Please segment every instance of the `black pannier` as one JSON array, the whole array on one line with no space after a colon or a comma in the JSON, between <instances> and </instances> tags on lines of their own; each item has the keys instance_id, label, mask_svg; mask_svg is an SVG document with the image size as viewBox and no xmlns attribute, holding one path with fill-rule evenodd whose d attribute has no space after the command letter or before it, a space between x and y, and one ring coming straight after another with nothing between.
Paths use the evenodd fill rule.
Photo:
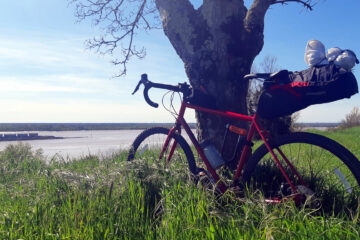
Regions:
<instances>
[{"instance_id":1,"label":"black pannier","mask_svg":"<svg viewBox=\"0 0 360 240\"><path fill-rule=\"evenodd\" d=\"M358 92L358 86L357 81L353 73L345 71L345 70L331 63L320 67L314 67L298 72L292 72L282 71L278 78L268 80L264 82L263 92L260 96L258 104L257 114L263 118L269 119L292 114L311 105L331 102L345 98L349 98Z\"/></svg>"}]
</instances>

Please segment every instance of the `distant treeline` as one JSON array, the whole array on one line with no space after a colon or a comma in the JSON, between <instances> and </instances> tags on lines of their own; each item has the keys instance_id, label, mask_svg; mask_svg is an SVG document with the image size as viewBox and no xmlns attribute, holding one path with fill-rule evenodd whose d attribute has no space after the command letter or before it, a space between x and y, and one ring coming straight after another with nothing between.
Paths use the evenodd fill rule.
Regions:
<instances>
[{"instance_id":1,"label":"distant treeline","mask_svg":"<svg viewBox=\"0 0 360 240\"><path fill-rule=\"evenodd\" d=\"M335 127L339 126L340 123L295 123L295 126L305 127L309 128L326 127L328 128Z\"/></svg>"},{"instance_id":2,"label":"distant treeline","mask_svg":"<svg viewBox=\"0 0 360 240\"><path fill-rule=\"evenodd\" d=\"M0 123L0 132L28 131L69 131L92 130L117 130L140 129L145 129L151 127L159 126L166 127L171 127L174 125L170 123ZM191 128L195 128L196 124L194 123L189 124Z\"/></svg>"}]
</instances>

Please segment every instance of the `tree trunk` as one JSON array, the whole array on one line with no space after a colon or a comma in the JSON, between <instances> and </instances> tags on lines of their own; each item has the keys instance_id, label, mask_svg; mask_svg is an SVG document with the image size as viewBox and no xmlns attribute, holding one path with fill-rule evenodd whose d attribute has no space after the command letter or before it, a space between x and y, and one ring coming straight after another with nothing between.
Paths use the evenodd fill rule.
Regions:
<instances>
[{"instance_id":1,"label":"tree trunk","mask_svg":"<svg viewBox=\"0 0 360 240\"><path fill-rule=\"evenodd\" d=\"M161 15L164 31L178 54L184 63L186 72L191 84L195 88L204 87L208 93L217 98L217 105L224 110L247 114L246 98L248 89L248 81L243 80L243 76L249 73L253 61L263 46L263 27L264 15L270 4L270 0L255 0L249 11L245 8L243 0L204 0L202 6L196 11L188 0L178 0L174 1L162 0L156 0L157 7ZM209 139L217 148L221 146L226 124L230 123L240 126L245 125L233 120L212 115L201 112L196 112L200 140ZM232 147L231 140L226 146Z\"/></svg>"}]
</instances>

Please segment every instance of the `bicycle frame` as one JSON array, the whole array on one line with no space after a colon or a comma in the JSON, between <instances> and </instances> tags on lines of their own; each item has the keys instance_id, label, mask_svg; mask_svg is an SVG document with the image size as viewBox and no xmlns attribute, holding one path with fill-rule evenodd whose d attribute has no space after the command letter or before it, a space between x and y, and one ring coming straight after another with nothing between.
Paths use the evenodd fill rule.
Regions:
<instances>
[{"instance_id":1,"label":"bicycle frame","mask_svg":"<svg viewBox=\"0 0 360 240\"><path fill-rule=\"evenodd\" d=\"M213 179L216 183L218 188L222 193L226 192L228 188L210 164L198 142L186 121L184 118L186 108L188 108L224 117L236 119L241 121L250 122L250 128L246 137L246 142L250 143L254 136L255 130L259 135L272 156L287 182L295 193L298 192L297 189L291 181L284 169L277 156L271 147L266 137L263 133L263 130L256 121L256 115L252 116L248 116L228 111L216 110L193 105L182 101L179 113L176 120L175 125L170 131L166 140L159 158L161 159L164 153L168 147L172 136L175 132L181 133L181 127L183 127L207 168ZM243 147L236 171L233 180L233 185L237 184L244 166L250 155L251 147L249 144L245 144ZM299 180L301 184L305 185L305 183L282 151L278 147L276 149ZM171 147L167 162L169 162L174 152L177 143L175 141Z\"/></svg>"}]
</instances>

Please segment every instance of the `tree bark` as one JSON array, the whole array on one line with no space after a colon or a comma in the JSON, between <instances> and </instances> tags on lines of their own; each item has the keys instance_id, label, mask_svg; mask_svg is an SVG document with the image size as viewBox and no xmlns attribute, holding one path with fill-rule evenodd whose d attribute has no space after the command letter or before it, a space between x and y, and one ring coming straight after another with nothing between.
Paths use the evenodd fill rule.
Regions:
<instances>
[{"instance_id":1,"label":"tree bark","mask_svg":"<svg viewBox=\"0 0 360 240\"><path fill-rule=\"evenodd\" d=\"M174 1L164 0L156 0L156 4L162 19L164 31L177 53L184 62L186 73L192 86L196 88L203 86L209 94L216 97L218 107L224 110L247 114L246 98L248 89L248 81L243 80L243 76L249 73L253 60L261 50L263 45L264 16L272 0L255 0L248 12L242 0L204 0L202 6L196 11L188 0L178 0ZM225 130L225 125L229 123L244 127L243 123L197 111L199 140L208 139L218 148L220 148ZM227 145L232 148L232 138Z\"/></svg>"},{"instance_id":2,"label":"tree bark","mask_svg":"<svg viewBox=\"0 0 360 240\"><path fill-rule=\"evenodd\" d=\"M248 81L243 80L243 76L249 72L254 59L263 47L264 18L271 4L286 4L290 2L296 2L302 4L305 8L312 9L311 0L253 0L251 6L248 10L244 4L244 0L203 0L202 6L196 10L188 0L123 0L119 1L113 0L68 0L76 6L76 15L81 20L90 17L95 17L95 24L105 23L105 34L89 42L89 47L94 48L101 53L111 53L119 47L120 42L126 39L128 44L121 49L124 56L123 60L115 60L113 64L123 64L123 69L120 75L126 73L126 64L131 56L142 58L144 54L143 50L137 51L133 42L133 38L138 29L149 30L158 25L148 20L150 16L154 17L156 7L160 15L164 31L177 53L184 63L186 73L193 88L205 88L208 93L217 99L217 106L224 110L247 114L246 98L249 85ZM230 123L240 126L245 125L235 121L208 114L201 112L197 112L199 139L208 139L220 148L226 124ZM229 139L227 146L232 147L233 139Z\"/></svg>"}]
</instances>

